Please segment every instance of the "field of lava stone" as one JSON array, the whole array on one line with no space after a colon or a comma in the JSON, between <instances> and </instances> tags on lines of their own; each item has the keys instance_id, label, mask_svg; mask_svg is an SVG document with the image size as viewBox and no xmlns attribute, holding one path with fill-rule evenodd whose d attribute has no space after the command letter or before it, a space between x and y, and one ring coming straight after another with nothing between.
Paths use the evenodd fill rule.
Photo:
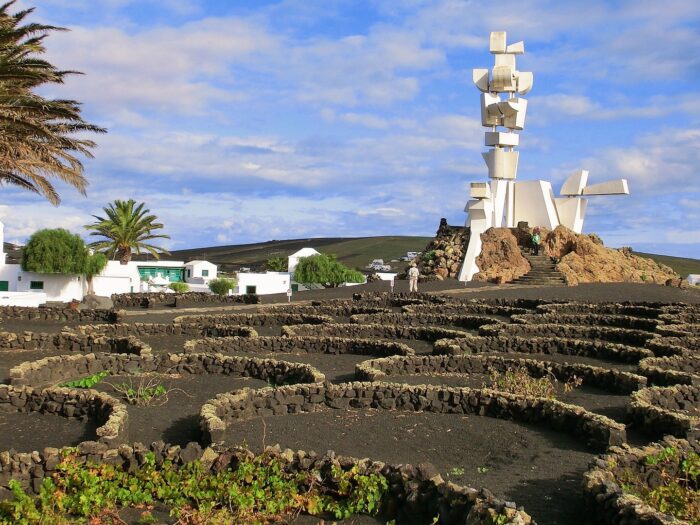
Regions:
<instances>
[{"instance_id":1,"label":"field of lava stone","mask_svg":"<svg viewBox=\"0 0 700 525\"><path fill-rule=\"evenodd\" d=\"M356 516L320 513L324 519L346 523L577 524L581 523L628 524L700 523L698 436L700 432L700 306L681 303L555 302L536 299L467 299L451 295L359 293L351 300L327 300L301 305L255 305L239 311L233 309L135 315L122 311L95 311L79 315L58 309L0 308L0 499L17 500L17 486L34 495L61 470L62 458L112 465L126 472L170 462L178 468L196 461L205 472L217 474L261 453L274 458L285 473L318 473L316 483L323 494L341 494L340 471L382 478L377 504L355 504ZM173 499L117 507L105 523L201 523L173 511ZM264 522L319 523L316 519L283 510L249 519Z\"/></svg>"}]
</instances>

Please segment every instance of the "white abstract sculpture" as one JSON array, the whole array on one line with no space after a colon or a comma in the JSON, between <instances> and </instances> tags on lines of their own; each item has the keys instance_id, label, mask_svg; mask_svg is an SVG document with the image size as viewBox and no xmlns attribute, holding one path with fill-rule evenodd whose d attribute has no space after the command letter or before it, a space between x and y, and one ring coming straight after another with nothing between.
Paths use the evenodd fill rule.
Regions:
<instances>
[{"instance_id":1,"label":"white abstract sculpture","mask_svg":"<svg viewBox=\"0 0 700 525\"><path fill-rule=\"evenodd\" d=\"M472 78L475 85L481 92L481 120L484 127L490 128L485 134L485 146L492 148L482 154L489 172L490 183L471 183L469 200L464 210L469 214L465 225L470 228L471 236L459 277L460 281L469 281L479 270L476 260L481 251L481 233L492 227L514 227L518 222L525 221L532 227L541 226L552 229L561 224L581 234L587 203L583 196L629 194L627 181L623 179L587 186L588 172L581 170L567 178L560 191L560 197L554 197L550 182L540 180L516 182L519 154L514 148L519 146L519 135L515 132L524 130L527 110L527 100L521 98L531 90L533 83L533 73L517 71L516 56L525 52L523 41L508 45L505 32L491 32L490 37L490 52L494 55L495 63L493 69L474 69Z\"/></svg>"}]
</instances>

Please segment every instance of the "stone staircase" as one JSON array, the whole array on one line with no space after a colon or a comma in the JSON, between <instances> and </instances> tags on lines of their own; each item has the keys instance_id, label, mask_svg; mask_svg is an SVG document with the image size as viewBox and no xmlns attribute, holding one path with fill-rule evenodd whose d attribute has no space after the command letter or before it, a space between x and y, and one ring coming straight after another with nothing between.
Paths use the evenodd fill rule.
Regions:
<instances>
[{"instance_id":1,"label":"stone staircase","mask_svg":"<svg viewBox=\"0 0 700 525\"><path fill-rule=\"evenodd\" d=\"M555 263L551 261L550 257L545 255L531 255L529 250L522 253L524 257L528 260L531 266L531 270L526 274L510 282L510 284L532 285L545 286L562 286L566 285L565 279L561 273L556 270Z\"/></svg>"}]
</instances>

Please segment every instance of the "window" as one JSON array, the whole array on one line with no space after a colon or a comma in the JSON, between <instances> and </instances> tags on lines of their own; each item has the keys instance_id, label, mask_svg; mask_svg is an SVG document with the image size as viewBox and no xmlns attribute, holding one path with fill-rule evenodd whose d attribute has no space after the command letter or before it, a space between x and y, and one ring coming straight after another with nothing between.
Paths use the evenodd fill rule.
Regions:
<instances>
[{"instance_id":1,"label":"window","mask_svg":"<svg viewBox=\"0 0 700 525\"><path fill-rule=\"evenodd\" d=\"M209 275L209 270L202 270L202 277L208 277Z\"/></svg>"},{"instance_id":2,"label":"window","mask_svg":"<svg viewBox=\"0 0 700 525\"><path fill-rule=\"evenodd\" d=\"M44 288L44 282L42 281L30 281L30 290L43 290Z\"/></svg>"},{"instance_id":3,"label":"window","mask_svg":"<svg viewBox=\"0 0 700 525\"><path fill-rule=\"evenodd\" d=\"M252 286L248 285L250 286L246 286L246 294L256 294L257 288L256 286Z\"/></svg>"}]
</instances>

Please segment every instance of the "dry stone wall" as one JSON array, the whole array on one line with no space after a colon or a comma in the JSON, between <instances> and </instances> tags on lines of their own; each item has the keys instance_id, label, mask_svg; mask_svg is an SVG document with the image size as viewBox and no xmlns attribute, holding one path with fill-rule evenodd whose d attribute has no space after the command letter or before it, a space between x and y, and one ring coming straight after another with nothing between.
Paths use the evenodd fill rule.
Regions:
<instances>
[{"instance_id":1,"label":"dry stone wall","mask_svg":"<svg viewBox=\"0 0 700 525\"><path fill-rule=\"evenodd\" d=\"M488 336L503 335L507 336L538 337L570 338L577 339L593 339L633 346L643 347L648 340L655 338L654 334L644 331L610 327L582 326L559 324L501 324L497 325L484 325L479 329L480 335Z\"/></svg>"},{"instance_id":2,"label":"dry stone wall","mask_svg":"<svg viewBox=\"0 0 700 525\"><path fill-rule=\"evenodd\" d=\"M92 334L74 333L70 331L65 331L57 334L26 332L19 334L8 332L0 332L0 351L27 350L45 350L86 353L91 352L104 352L146 354L151 352L150 347L137 339L126 335L111 337L100 334Z\"/></svg>"},{"instance_id":3,"label":"dry stone wall","mask_svg":"<svg viewBox=\"0 0 700 525\"><path fill-rule=\"evenodd\" d=\"M226 336L257 337L257 333L253 328L246 326L191 324L174 323L170 324L150 323L122 323L118 324L84 325L71 329L79 334L96 334L117 337L136 336L134 337L147 336L190 335L197 337L208 336Z\"/></svg>"},{"instance_id":4,"label":"dry stone wall","mask_svg":"<svg viewBox=\"0 0 700 525\"><path fill-rule=\"evenodd\" d=\"M173 354L150 356L103 354L74 355L50 357L35 361L22 363L10 370L11 384L15 386L55 384L98 373L105 370L115 375L127 374L137 372L144 373L218 374L240 377L252 377L276 384L313 383L324 381L326 377L310 365L274 360L212 354Z\"/></svg>"},{"instance_id":5,"label":"dry stone wall","mask_svg":"<svg viewBox=\"0 0 700 525\"><path fill-rule=\"evenodd\" d=\"M200 414L203 437L208 443L222 442L225 438L227 423L234 421L266 416L315 412L330 409L363 409L368 408L451 414L471 414L543 424L556 430L568 432L582 439L595 449L604 450L609 446L624 443L626 439L625 427L604 416L591 413L580 407L565 404L555 400L514 395L486 389L452 388L433 386L413 386L402 384L373 382L369 383L356 383L303 385L255 390L245 389L232 393L221 394L203 406Z\"/></svg>"},{"instance_id":6,"label":"dry stone wall","mask_svg":"<svg viewBox=\"0 0 700 525\"><path fill-rule=\"evenodd\" d=\"M37 308L31 307L1 306L0 309L0 320L32 320L53 321L76 322L118 322L122 315L119 311L103 309L75 309L64 307L50 307L42 306Z\"/></svg>"},{"instance_id":7,"label":"dry stone wall","mask_svg":"<svg viewBox=\"0 0 700 525\"><path fill-rule=\"evenodd\" d=\"M242 351L247 352L278 352L289 353L296 352L332 354L347 354L380 356L399 355L410 355L414 353L413 349L402 343L369 339L342 338L336 337L317 337L305 336L303 337L265 337L249 338L235 337L209 338L187 341L184 346L184 352L201 353L222 353Z\"/></svg>"},{"instance_id":8,"label":"dry stone wall","mask_svg":"<svg viewBox=\"0 0 700 525\"><path fill-rule=\"evenodd\" d=\"M455 315L431 314L413 314L389 313L387 314L369 314L353 315L350 319L351 323L364 325L375 324L420 326L447 326L456 327L473 330L488 324L499 324L503 322L494 318L481 315Z\"/></svg>"},{"instance_id":9,"label":"dry stone wall","mask_svg":"<svg viewBox=\"0 0 700 525\"><path fill-rule=\"evenodd\" d=\"M496 336L479 336L463 338L439 340L435 343L433 349L433 355L447 355L491 353L518 353L577 355L626 363L638 363L640 360L654 355L651 350L600 341L568 338L540 337Z\"/></svg>"},{"instance_id":10,"label":"dry stone wall","mask_svg":"<svg viewBox=\"0 0 700 525\"><path fill-rule=\"evenodd\" d=\"M364 325L354 324L337 324L330 323L319 325L305 325L283 326L282 335L288 337L310 336L323 337L358 338L405 339L411 340L415 339L431 342L446 338L460 338L465 336L465 332L438 327L373 324Z\"/></svg>"},{"instance_id":11,"label":"dry stone wall","mask_svg":"<svg viewBox=\"0 0 700 525\"><path fill-rule=\"evenodd\" d=\"M546 314L537 314L515 315L511 317L512 322L522 324L566 324L584 326L615 327L647 331L654 331L662 322L653 319L637 318L624 315L594 314L572 314L548 313Z\"/></svg>"},{"instance_id":12,"label":"dry stone wall","mask_svg":"<svg viewBox=\"0 0 700 525\"><path fill-rule=\"evenodd\" d=\"M174 324L180 324L190 326L233 325L242 326L263 327L281 325L308 324L317 325L334 322L331 317L324 315L312 315L285 313L255 313L253 314L233 314L211 315L197 315L179 316L174 319Z\"/></svg>"},{"instance_id":13,"label":"dry stone wall","mask_svg":"<svg viewBox=\"0 0 700 525\"><path fill-rule=\"evenodd\" d=\"M512 359L496 356L458 355L427 356L390 357L370 360L356 365L356 380L361 381L378 381L387 380L387 376L396 376L418 374L488 374L494 371L504 372L514 368L525 368L531 376L536 378L552 376L561 381L567 381L575 377L582 380L582 384L591 386L615 393L628 394L646 386L646 378L635 374L588 365L550 362L525 359Z\"/></svg>"},{"instance_id":14,"label":"dry stone wall","mask_svg":"<svg viewBox=\"0 0 700 525\"><path fill-rule=\"evenodd\" d=\"M639 374L646 376L655 385L666 385L681 384L700 385L700 358L695 354L687 352L677 355L660 357L646 358L640 361L639 366Z\"/></svg>"},{"instance_id":15,"label":"dry stone wall","mask_svg":"<svg viewBox=\"0 0 700 525\"><path fill-rule=\"evenodd\" d=\"M662 436L668 434L692 440L700 439L700 387L688 385L677 385L666 387L651 387L640 390L632 394L629 410L630 415L637 427L651 435Z\"/></svg>"},{"instance_id":16,"label":"dry stone wall","mask_svg":"<svg viewBox=\"0 0 700 525\"><path fill-rule=\"evenodd\" d=\"M259 296L250 294L242 295L223 296L204 292L195 292L177 293L161 292L155 293L151 292L149 293L136 293L114 294L111 297L113 304L115 308L138 308L177 307L220 306L243 304L258 304L260 301Z\"/></svg>"}]
</instances>

